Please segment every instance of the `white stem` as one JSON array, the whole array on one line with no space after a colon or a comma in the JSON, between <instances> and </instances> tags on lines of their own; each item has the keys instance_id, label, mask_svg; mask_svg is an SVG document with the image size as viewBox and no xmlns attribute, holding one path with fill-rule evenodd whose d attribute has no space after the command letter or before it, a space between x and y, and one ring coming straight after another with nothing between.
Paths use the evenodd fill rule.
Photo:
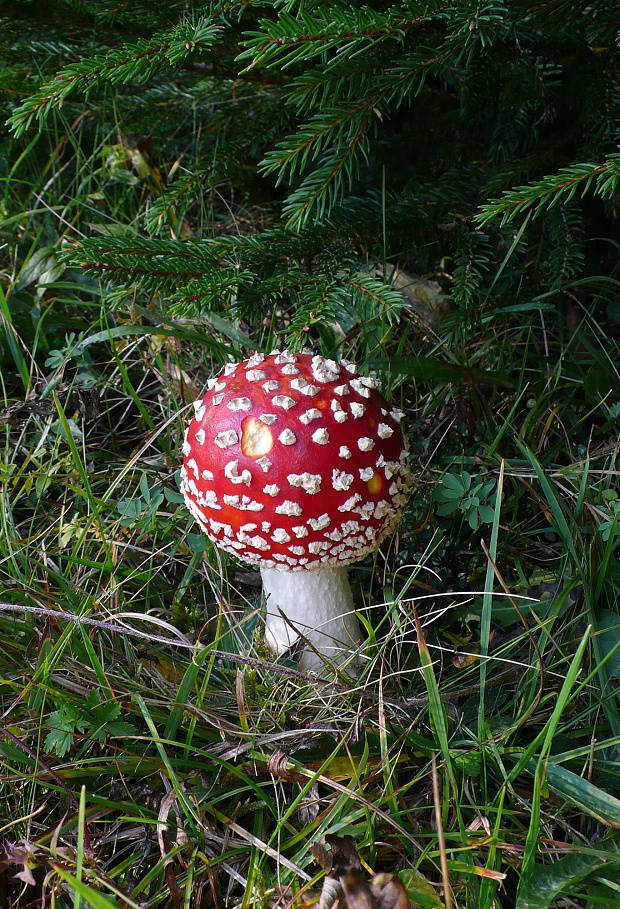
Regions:
<instances>
[{"instance_id":1,"label":"white stem","mask_svg":"<svg viewBox=\"0 0 620 909\"><path fill-rule=\"evenodd\" d=\"M291 571L275 569L261 569L267 614L265 630L265 639L268 646L279 655L289 649L298 639L300 634L311 642L319 653L325 655L327 661L343 662L355 650L361 635L358 621L354 613L353 600L346 567L336 567L307 571ZM300 669L318 671L324 665L321 660L310 648L306 647L300 659ZM280 609L288 620L288 624L282 617Z\"/></svg>"}]
</instances>

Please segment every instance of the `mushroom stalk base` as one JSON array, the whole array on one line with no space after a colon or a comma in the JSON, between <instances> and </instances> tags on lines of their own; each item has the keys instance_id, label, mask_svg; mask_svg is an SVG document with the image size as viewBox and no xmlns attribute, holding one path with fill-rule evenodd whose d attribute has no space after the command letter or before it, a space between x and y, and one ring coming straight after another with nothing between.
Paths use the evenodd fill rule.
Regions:
<instances>
[{"instance_id":1,"label":"mushroom stalk base","mask_svg":"<svg viewBox=\"0 0 620 909\"><path fill-rule=\"evenodd\" d=\"M266 605L265 641L271 650L280 655L294 645L301 635L311 643L318 653L325 657L325 662L344 663L355 650L360 640L360 627L354 611L352 595L346 567L325 568L313 571L291 571L261 568ZM324 661L307 645L303 651L299 663L301 669L319 671L324 665ZM282 617L281 612L286 616L288 622Z\"/></svg>"}]
</instances>

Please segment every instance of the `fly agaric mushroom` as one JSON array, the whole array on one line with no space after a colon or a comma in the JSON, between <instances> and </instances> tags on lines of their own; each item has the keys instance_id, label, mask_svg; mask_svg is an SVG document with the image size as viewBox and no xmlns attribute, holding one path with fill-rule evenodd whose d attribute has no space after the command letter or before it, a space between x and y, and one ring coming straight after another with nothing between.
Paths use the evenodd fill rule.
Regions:
<instances>
[{"instance_id":1,"label":"fly agaric mushroom","mask_svg":"<svg viewBox=\"0 0 620 909\"><path fill-rule=\"evenodd\" d=\"M185 433L181 488L188 508L208 537L221 549L260 567L267 604L265 641L277 655L287 651L301 634L315 649L306 648L300 658L301 669L320 669L321 655L340 661L356 647L360 637L346 566L372 552L395 523L408 496L410 477L403 435L400 428L401 412L390 407L377 391L378 380L356 375L355 365L310 355L276 351L267 356L258 353L242 363L227 365L220 376L209 381L207 395L194 403L195 415Z\"/></svg>"}]
</instances>

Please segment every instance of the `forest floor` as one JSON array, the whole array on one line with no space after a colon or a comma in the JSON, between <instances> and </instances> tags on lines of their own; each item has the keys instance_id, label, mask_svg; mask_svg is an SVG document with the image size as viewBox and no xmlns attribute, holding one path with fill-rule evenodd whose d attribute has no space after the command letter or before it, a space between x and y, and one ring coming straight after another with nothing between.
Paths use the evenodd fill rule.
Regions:
<instances>
[{"instance_id":1,"label":"forest floor","mask_svg":"<svg viewBox=\"0 0 620 909\"><path fill-rule=\"evenodd\" d=\"M2 456L0 482L0 905L108 907L310 905L318 899L328 862L320 844L350 868L355 884L349 906L362 905L373 872L398 873L414 906L549 907L564 892L567 906L611 907L620 901L617 848L619 719L614 685L619 674L617 432L620 405L605 388L620 361L610 330L576 300L561 311L543 301L523 317L489 311L466 333L458 314L447 308L431 329L409 305L386 324L360 325L329 352L355 359L373 333L371 364L404 416L416 485L401 525L380 551L349 572L364 633L358 675L329 666L321 679L300 672L293 656L272 660L261 639L264 608L257 574L216 553L194 524L179 493L181 445L192 402L228 359L241 359L286 335L289 315L283 306L253 335L233 312L214 314L208 325L155 316L143 294L129 299L63 263L57 252L76 235L92 231L105 193L107 230L132 221L151 188L149 173L102 141L87 158L77 146L69 183L63 183L59 149L24 157L6 184L5 230L15 237L3 269ZM375 906L388 907L384 878L375 879ZM420 350L440 370L421 379ZM515 896L524 867L530 883Z\"/></svg>"}]
</instances>

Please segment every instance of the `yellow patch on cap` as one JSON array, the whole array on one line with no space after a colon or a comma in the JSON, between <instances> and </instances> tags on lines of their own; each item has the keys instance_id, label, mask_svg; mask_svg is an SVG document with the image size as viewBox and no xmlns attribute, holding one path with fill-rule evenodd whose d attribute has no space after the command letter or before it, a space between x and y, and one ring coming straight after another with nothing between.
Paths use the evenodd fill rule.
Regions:
<instances>
[{"instance_id":1,"label":"yellow patch on cap","mask_svg":"<svg viewBox=\"0 0 620 909\"><path fill-rule=\"evenodd\" d=\"M373 495L378 494L381 490L383 483L382 477L375 471L372 477L367 481L367 485L369 492Z\"/></svg>"},{"instance_id":2,"label":"yellow patch on cap","mask_svg":"<svg viewBox=\"0 0 620 909\"><path fill-rule=\"evenodd\" d=\"M271 431L268 426L258 419L251 417L247 417L242 424L242 429L241 448L244 455L251 458L258 458L269 453L273 446L273 436Z\"/></svg>"}]
</instances>

